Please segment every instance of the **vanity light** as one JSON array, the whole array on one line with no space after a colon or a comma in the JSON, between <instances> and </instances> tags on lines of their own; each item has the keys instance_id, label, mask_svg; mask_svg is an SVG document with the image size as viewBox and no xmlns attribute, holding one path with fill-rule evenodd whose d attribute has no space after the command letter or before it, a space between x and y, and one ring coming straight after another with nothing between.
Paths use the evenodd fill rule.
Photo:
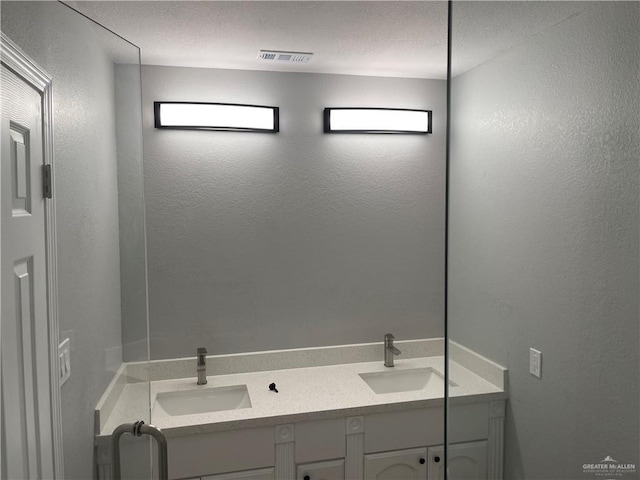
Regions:
<instances>
[{"instance_id":1,"label":"vanity light","mask_svg":"<svg viewBox=\"0 0 640 480\"><path fill-rule=\"evenodd\" d=\"M432 111L426 110L380 108L324 108L324 133L393 133L416 134L432 134Z\"/></svg>"},{"instance_id":2,"label":"vanity light","mask_svg":"<svg viewBox=\"0 0 640 480\"><path fill-rule=\"evenodd\" d=\"M155 122L155 128L229 131L260 132L275 133L279 131L279 108L275 107L235 104L188 102L154 102Z\"/></svg>"}]
</instances>

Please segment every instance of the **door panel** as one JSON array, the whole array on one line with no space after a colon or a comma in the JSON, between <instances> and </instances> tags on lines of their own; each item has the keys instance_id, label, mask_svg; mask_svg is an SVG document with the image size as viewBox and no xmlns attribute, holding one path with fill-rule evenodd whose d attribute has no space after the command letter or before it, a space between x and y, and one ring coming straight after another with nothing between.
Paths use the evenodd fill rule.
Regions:
<instances>
[{"instance_id":1,"label":"door panel","mask_svg":"<svg viewBox=\"0 0 640 480\"><path fill-rule=\"evenodd\" d=\"M42 99L41 94L2 64L1 141L1 185L2 250L1 254L2 296L1 378L2 386L2 478L53 478L53 456L49 366L48 322L47 311L45 233L45 207L41 189L43 156L42 129Z\"/></svg>"},{"instance_id":2,"label":"door panel","mask_svg":"<svg viewBox=\"0 0 640 480\"><path fill-rule=\"evenodd\" d=\"M447 458L448 478L451 480L485 480L488 478L487 441L478 441L456 444L451 444L448 448ZM428 476L429 480L437 480L444 479L444 446L429 447L429 467Z\"/></svg>"},{"instance_id":3,"label":"door panel","mask_svg":"<svg viewBox=\"0 0 640 480\"><path fill-rule=\"evenodd\" d=\"M369 480L423 480L427 478L427 467L426 465L427 447L413 449L394 451L365 455L365 479Z\"/></svg>"},{"instance_id":4,"label":"door panel","mask_svg":"<svg viewBox=\"0 0 640 480\"><path fill-rule=\"evenodd\" d=\"M14 216L22 215L31 213L30 196L31 185L30 170L30 156L26 146L29 144L29 131L20 127L16 124L11 124L10 131L10 149L12 173L13 174L12 183L12 204Z\"/></svg>"}]
</instances>

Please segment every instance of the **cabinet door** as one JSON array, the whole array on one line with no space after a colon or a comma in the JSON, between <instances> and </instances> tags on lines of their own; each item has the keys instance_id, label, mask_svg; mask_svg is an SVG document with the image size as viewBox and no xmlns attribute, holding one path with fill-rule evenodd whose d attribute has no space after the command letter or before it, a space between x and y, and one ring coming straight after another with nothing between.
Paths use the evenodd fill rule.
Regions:
<instances>
[{"instance_id":1,"label":"cabinet door","mask_svg":"<svg viewBox=\"0 0 640 480\"><path fill-rule=\"evenodd\" d=\"M448 451L448 480L487 480L487 441L479 441L473 442L450 445ZM438 446L429 448L429 480L440 480L444 479L444 446Z\"/></svg>"},{"instance_id":2,"label":"cabinet door","mask_svg":"<svg viewBox=\"0 0 640 480\"><path fill-rule=\"evenodd\" d=\"M305 464L297 466L297 480L344 480L344 459L339 459L337 460L327 461Z\"/></svg>"},{"instance_id":3,"label":"cabinet door","mask_svg":"<svg viewBox=\"0 0 640 480\"><path fill-rule=\"evenodd\" d=\"M365 455L364 476L366 480L425 480L427 477L427 467L426 463L427 453L427 448L421 448L393 451Z\"/></svg>"},{"instance_id":4,"label":"cabinet door","mask_svg":"<svg viewBox=\"0 0 640 480\"><path fill-rule=\"evenodd\" d=\"M202 480L275 480L274 468L264 468L266 469L249 470L215 475L207 476L203 476Z\"/></svg>"}]
</instances>

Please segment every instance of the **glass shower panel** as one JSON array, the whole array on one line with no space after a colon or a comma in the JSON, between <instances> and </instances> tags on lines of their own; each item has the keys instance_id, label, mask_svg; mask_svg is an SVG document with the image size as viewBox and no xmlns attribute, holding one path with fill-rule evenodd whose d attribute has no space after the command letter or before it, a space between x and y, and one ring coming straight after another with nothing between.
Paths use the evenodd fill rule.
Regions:
<instances>
[{"instance_id":1,"label":"glass shower panel","mask_svg":"<svg viewBox=\"0 0 640 480\"><path fill-rule=\"evenodd\" d=\"M150 424L149 385L146 376L148 355L145 223L142 166L140 49L61 2L10 2L2 2L2 33L53 78L53 169L55 178L53 195L57 226L59 342L69 339L71 376L61 387L62 431L64 478L75 479L100 478L110 478L112 472L109 434L120 424L142 420ZM151 478L149 437L138 438L128 435L122 439L122 478Z\"/></svg>"},{"instance_id":2,"label":"glass shower panel","mask_svg":"<svg viewBox=\"0 0 640 480\"><path fill-rule=\"evenodd\" d=\"M427 471L427 449L443 445L444 254L446 114L446 2L318 2L187 2L120 2L115 9L138 15L152 9L155 19L175 10L196 31L201 17L209 19L207 38L211 45L243 44L249 34L265 40L282 37L287 45L323 44L317 39L332 36L344 39L338 48L319 52L307 63L269 63L244 52L233 63L223 59L224 48L215 48L196 65L193 50L158 65L143 65L143 122L148 223L150 350L152 377L152 422L169 432L172 475L178 478L204 477L256 469L273 469L276 478L294 478L291 468L344 458L347 478L356 478L358 465L381 470L403 449L401 472ZM154 102L165 100L279 106L279 134L237 132L159 129L154 124ZM332 107L389 108L431 110L434 129L428 135L323 133L323 109ZM326 425L332 435L306 456L299 453L295 466L287 448L304 449L304 435L279 438L281 424L304 423L302 413ZM364 447L363 423L384 422L381 404L400 411L403 425ZM385 334L395 336L395 367L385 366ZM366 416L345 427L355 406ZM204 445L227 435L226 449ZM103 15L98 2L88 2L85 11ZM373 37L375 31L398 42L396 47ZM246 445L255 445L250 455L234 455ZM185 33L184 40L199 45L199 40ZM228 28L242 18L242 28ZM346 448L345 431L353 433ZM249 438L238 448L239 438Z\"/></svg>"},{"instance_id":3,"label":"glass shower panel","mask_svg":"<svg viewBox=\"0 0 640 480\"><path fill-rule=\"evenodd\" d=\"M640 99L640 4L632 2L453 2L452 6L448 278L448 368L451 382L448 399L448 479L551 479L638 478L639 414L639 205Z\"/></svg>"}]
</instances>

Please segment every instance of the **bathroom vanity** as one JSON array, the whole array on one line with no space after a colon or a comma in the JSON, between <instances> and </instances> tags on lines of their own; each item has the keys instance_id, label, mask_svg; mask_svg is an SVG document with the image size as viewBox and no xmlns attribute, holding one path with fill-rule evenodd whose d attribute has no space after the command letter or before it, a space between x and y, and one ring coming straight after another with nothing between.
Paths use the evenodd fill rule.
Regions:
<instances>
[{"instance_id":1,"label":"bathroom vanity","mask_svg":"<svg viewBox=\"0 0 640 480\"><path fill-rule=\"evenodd\" d=\"M236 479L298 479L303 480L336 479L443 479L443 407L421 409L373 414L224 432L192 435L169 438L169 464L170 478L200 478L209 480ZM470 421L463 434L454 434L451 439L456 444L451 447L450 468L459 474L453 478L499 479L501 454L495 450L501 445L495 431L498 423L490 415L503 412L504 400L454 406L452 414Z\"/></svg>"},{"instance_id":2,"label":"bathroom vanity","mask_svg":"<svg viewBox=\"0 0 640 480\"><path fill-rule=\"evenodd\" d=\"M153 424L162 429L168 440L169 478L210 480L239 479L251 480L266 479L334 480L343 479L443 479L444 451L444 362L441 339L397 342L404 354L396 359L394 368L385 367L381 360L360 361L382 356L381 345L375 344L229 356L209 357L209 373L207 385L196 385L194 358L122 366L96 410L99 479L111 478L110 432L121 423L134 421L149 405L149 386L140 379L146 376L150 382ZM452 346L450 367L449 466L454 478L502 479L503 428L506 394L506 370L461 347ZM301 368L276 368L288 362Z\"/></svg>"}]
</instances>

